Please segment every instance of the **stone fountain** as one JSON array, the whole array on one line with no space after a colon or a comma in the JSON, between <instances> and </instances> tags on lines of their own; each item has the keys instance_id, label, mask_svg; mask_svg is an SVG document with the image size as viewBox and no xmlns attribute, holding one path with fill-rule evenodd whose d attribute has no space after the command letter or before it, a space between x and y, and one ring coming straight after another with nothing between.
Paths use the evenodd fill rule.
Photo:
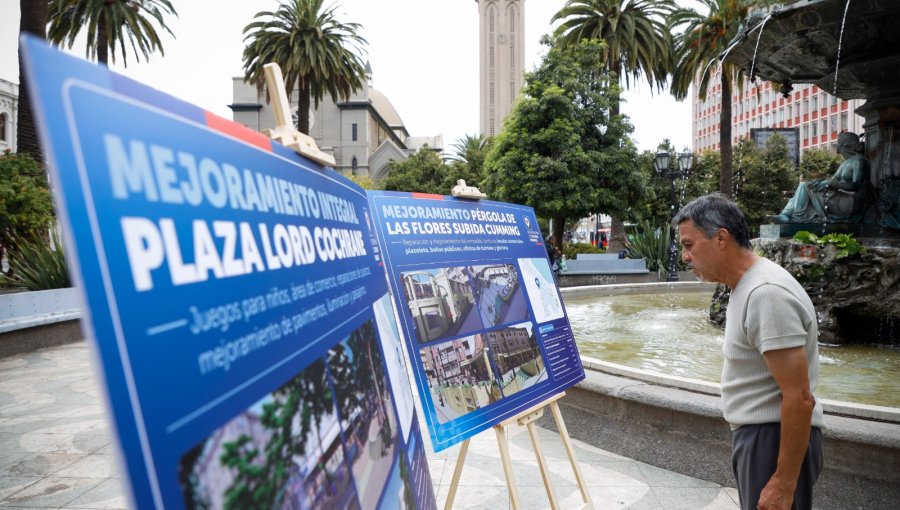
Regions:
<instances>
[{"instance_id":1,"label":"stone fountain","mask_svg":"<svg viewBox=\"0 0 900 510\"><path fill-rule=\"evenodd\" d=\"M757 240L756 248L797 275L813 299L819 314L821 341L833 343L857 342L899 344L900 340L900 235L900 49L900 0L801 0L756 11L749 15L725 56L726 60L738 66L753 79L760 78L779 85L780 91L787 96L796 83L811 83L841 99L866 99L865 104L856 110L865 119L862 152L867 175L865 204L857 217L838 216L828 209L828 197L837 197L842 191L822 192L825 214L821 221L799 224L792 215L788 204L781 215L775 217L782 236L791 236L797 231L853 233L868 250L864 255L837 258L834 245L816 247L783 240Z\"/></svg>"}]
</instances>

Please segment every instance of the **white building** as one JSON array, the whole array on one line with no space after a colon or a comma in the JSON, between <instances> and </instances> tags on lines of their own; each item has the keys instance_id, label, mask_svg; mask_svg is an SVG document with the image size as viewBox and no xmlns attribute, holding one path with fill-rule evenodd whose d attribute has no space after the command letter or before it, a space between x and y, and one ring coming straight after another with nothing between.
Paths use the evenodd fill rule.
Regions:
<instances>
[{"instance_id":1,"label":"white building","mask_svg":"<svg viewBox=\"0 0 900 510\"><path fill-rule=\"evenodd\" d=\"M385 176L388 162L392 160L405 160L410 154L427 145L431 149L441 153L443 149L442 135L411 137L397 111L385 95L373 87L371 66L366 64L367 86L354 92L348 100L335 102L327 94L310 115L310 133L320 150L333 154L336 160L335 169L346 175L368 176L377 181ZM259 131L275 127L274 112L265 99L265 94L258 94L255 85L245 83L242 77L234 77L233 82L233 104L229 105L233 113L233 120L251 129ZM298 103L297 89L291 93L290 102L295 116Z\"/></svg>"},{"instance_id":2,"label":"white building","mask_svg":"<svg viewBox=\"0 0 900 510\"><path fill-rule=\"evenodd\" d=\"M0 78L0 154L7 150L16 152L16 125L18 114L18 85Z\"/></svg>"},{"instance_id":3,"label":"white building","mask_svg":"<svg viewBox=\"0 0 900 510\"><path fill-rule=\"evenodd\" d=\"M768 82L758 81L756 86L745 82L741 91L736 86L732 92L732 133L733 143L750 136L753 128L797 128L800 152L815 148L835 151L839 132L849 131L859 134L863 132L863 118L854 112L865 100L844 100L836 98L812 84L796 84L786 97ZM712 71L706 100L699 100L697 80L692 88L693 151L698 152L709 150L719 150L719 137L722 89L719 70Z\"/></svg>"}]
</instances>

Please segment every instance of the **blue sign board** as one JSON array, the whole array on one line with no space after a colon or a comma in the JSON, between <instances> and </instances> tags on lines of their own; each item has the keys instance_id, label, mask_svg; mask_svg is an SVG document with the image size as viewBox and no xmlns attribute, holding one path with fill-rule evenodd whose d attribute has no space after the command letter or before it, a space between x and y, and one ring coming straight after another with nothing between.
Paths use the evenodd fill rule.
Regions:
<instances>
[{"instance_id":1,"label":"blue sign board","mask_svg":"<svg viewBox=\"0 0 900 510\"><path fill-rule=\"evenodd\" d=\"M545 246L532 208L490 201L472 201L437 195L369 191L369 200L402 325L420 399L436 451L444 449L533 406L583 379L584 373L564 307L549 265Z\"/></svg>"},{"instance_id":2,"label":"blue sign board","mask_svg":"<svg viewBox=\"0 0 900 510\"><path fill-rule=\"evenodd\" d=\"M53 50L37 39L25 38L24 43L29 86L48 162L73 276L85 299L85 333L94 347L130 489L131 507L147 508L434 508L435 502L400 339L364 192L346 179L249 130L99 67Z\"/></svg>"}]
</instances>

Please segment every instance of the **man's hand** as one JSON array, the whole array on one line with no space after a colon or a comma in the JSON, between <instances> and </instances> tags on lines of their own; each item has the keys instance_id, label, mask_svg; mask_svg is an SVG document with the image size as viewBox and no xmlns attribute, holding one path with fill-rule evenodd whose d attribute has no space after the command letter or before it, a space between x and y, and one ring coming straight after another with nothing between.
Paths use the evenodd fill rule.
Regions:
<instances>
[{"instance_id":1,"label":"man's hand","mask_svg":"<svg viewBox=\"0 0 900 510\"><path fill-rule=\"evenodd\" d=\"M790 510L794 497L794 493L796 489L796 481L792 484L786 484L781 481L776 474L771 477L761 492L757 507L758 510Z\"/></svg>"}]
</instances>

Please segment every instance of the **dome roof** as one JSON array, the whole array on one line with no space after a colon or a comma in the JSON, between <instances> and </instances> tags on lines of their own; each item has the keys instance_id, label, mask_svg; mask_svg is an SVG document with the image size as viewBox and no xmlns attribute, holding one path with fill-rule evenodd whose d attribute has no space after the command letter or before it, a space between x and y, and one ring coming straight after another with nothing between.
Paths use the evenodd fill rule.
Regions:
<instances>
[{"instance_id":1,"label":"dome roof","mask_svg":"<svg viewBox=\"0 0 900 510\"><path fill-rule=\"evenodd\" d=\"M391 128L404 127L403 122L393 105L383 93L372 87L369 87L369 98L374 108L378 113L388 124Z\"/></svg>"}]
</instances>

